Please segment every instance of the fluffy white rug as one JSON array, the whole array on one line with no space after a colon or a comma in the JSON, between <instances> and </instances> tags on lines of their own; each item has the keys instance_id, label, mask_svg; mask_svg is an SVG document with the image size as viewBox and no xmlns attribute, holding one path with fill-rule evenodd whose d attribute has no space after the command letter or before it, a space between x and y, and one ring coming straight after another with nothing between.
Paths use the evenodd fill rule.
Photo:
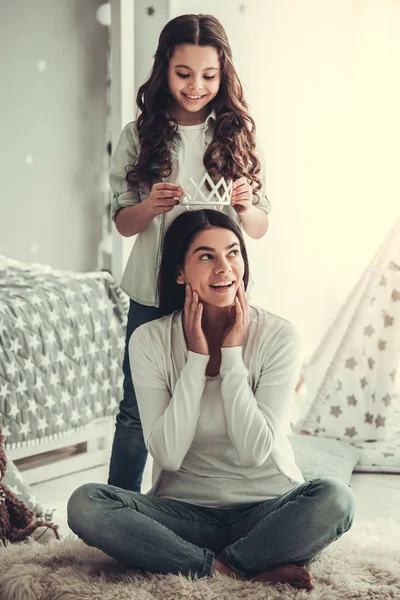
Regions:
<instances>
[{"instance_id":1,"label":"fluffy white rug","mask_svg":"<svg viewBox=\"0 0 400 600\"><path fill-rule=\"evenodd\" d=\"M117 564L99 551L89 548L79 541L66 540L43 546L36 543L13 545L0 548L0 600L187 600L305 600L389 600L400 599L400 525L393 521L381 519L373 522L357 525L339 541L329 547L311 567L316 587L310 592L295 590L287 585L278 584L272 585L236 581L222 576L194 581L190 581L180 576L152 576L148 578L120 569Z\"/></svg>"}]
</instances>

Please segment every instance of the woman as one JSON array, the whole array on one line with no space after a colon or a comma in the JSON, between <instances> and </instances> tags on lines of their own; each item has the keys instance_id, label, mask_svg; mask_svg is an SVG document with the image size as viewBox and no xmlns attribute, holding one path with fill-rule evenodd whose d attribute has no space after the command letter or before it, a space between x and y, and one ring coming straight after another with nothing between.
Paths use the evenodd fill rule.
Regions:
<instances>
[{"instance_id":1,"label":"woman","mask_svg":"<svg viewBox=\"0 0 400 600\"><path fill-rule=\"evenodd\" d=\"M146 495L103 484L86 484L73 493L67 508L70 528L88 544L99 548L125 565L148 572L204 576L220 572L233 577L257 580L286 582L298 588L312 589L311 572L306 567L319 552L351 527L354 511L353 495L347 484L332 478L320 478L305 483L283 430L284 418L296 380L299 363L299 338L293 326L285 320L247 303L245 295L249 272L246 249L240 228L224 214L213 209L183 213L173 221L165 236L159 282L160 310L164 317L137 328L130 341L130 360L146 445L154 460L152 490Z\"/></svg>"}]
</instances>

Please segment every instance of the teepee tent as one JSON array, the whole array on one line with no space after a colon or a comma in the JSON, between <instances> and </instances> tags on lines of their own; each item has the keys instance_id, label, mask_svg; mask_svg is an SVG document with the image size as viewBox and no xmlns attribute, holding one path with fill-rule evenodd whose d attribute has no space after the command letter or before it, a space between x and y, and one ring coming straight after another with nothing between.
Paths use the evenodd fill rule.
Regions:
<instances>
[{"instance_id":1,"label":"teepee tent","mask_svg":"<svg viewBox=\"0 0 400 600\"><path fill-rule=\"evenodd\" d=\"M380 248L314 353L303 373L306 392L304 400L301 404L302 416L293 427L296 432L304 431L314 435L337 438L362 446L374 443L385 449L396 443L400 451L400 397L396 375L399 366L400 346L400 218L393 226Z\"/></svg>"}]
</instances>

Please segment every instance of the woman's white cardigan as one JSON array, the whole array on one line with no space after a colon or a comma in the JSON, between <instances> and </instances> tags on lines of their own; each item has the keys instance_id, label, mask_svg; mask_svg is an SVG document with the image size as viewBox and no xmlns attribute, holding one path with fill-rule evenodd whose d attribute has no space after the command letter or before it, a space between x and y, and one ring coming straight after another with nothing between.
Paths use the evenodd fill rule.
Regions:
<instances>
[{"instance_id":1,"label":"woman's white cardigan","mask_svg":"<svg viewBox=\"0 0 400 600\"><path fill-rule=\"evenodd\" d=\"M215 419L221 419L221 432L225 432L227 452L221 457L220 444L215 449L215 458L219 474L226 455L226 464L222 469L227 475L232 474L229 504L235 504L235 480L249 476L249 497L240 496L240 503L264 499L259 494L259 481L255 497L250 487L253 476L265 482L265 498L271 497L268 488L268 476L275 473L293 488L305 480L295 462L293 451L284 431L286 413L294 391L300 363L300 342L296 329L289 322L251 304L249 308L250 323L247 337L243 347L222 348L219 393L221 410L215 412ZM191 485L207 486L207 477L202 478L201 466L193 471L193 464L203 464L200 440L207 446L207 422L200 418L210 382L205 373L209 357L188 351L185 340L181 312L177 312L141 326L132 335L129 346L131 369L143 430L145 444L154 460L152 494L161 495L163 473L181 473L183 478L176 478L175 486L184 481L192 481ZM207 448L207 475L213 477L212 452ZM186 500L185 489L174 490L181 500ZM196 496L191 489L188 495L189 501L196 502ZM214 418L212 411L208 416L208 422ZM198 504L205 503L199 497ZM211 425L215 432L216 423ZM265 479L261 478L265 469Z\"/></svg>"}]
</instances>

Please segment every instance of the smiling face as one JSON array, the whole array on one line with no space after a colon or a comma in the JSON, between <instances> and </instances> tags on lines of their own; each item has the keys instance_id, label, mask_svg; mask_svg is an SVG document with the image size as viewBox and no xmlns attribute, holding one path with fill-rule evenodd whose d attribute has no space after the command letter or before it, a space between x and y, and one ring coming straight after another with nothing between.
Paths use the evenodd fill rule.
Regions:
<instances>
[{"instance_id":1,"label":"smiling face","mask_svg":"<svg viewBox=\"0 0 400 600\"><path fill-rule=\"evenodd\" d=\"M184 264L178 275L177 283L182 284L189 283L194 291L198 292L201 303L219 307L227 307L232 305L238 288L242 281L245 269L238 238L232 231L219 227L211 227L200 232L191 243L186 254Z\"/></svg>"},{"instance_id":2,"label":"smiling face","mask_svg":"<svg viewBox=\"0 0 400 600\"><path fill-rule=\"evenodd\" d=\"M219 90L220 82L220 63L217 51L213 46L200 46L192 44L181 44L176 47L169 63L168 74L168 86L174 100L173 115L181 125L192 125L204 122L209 112L208 104L215 98Z\"/></svg>"}]
</instances>

